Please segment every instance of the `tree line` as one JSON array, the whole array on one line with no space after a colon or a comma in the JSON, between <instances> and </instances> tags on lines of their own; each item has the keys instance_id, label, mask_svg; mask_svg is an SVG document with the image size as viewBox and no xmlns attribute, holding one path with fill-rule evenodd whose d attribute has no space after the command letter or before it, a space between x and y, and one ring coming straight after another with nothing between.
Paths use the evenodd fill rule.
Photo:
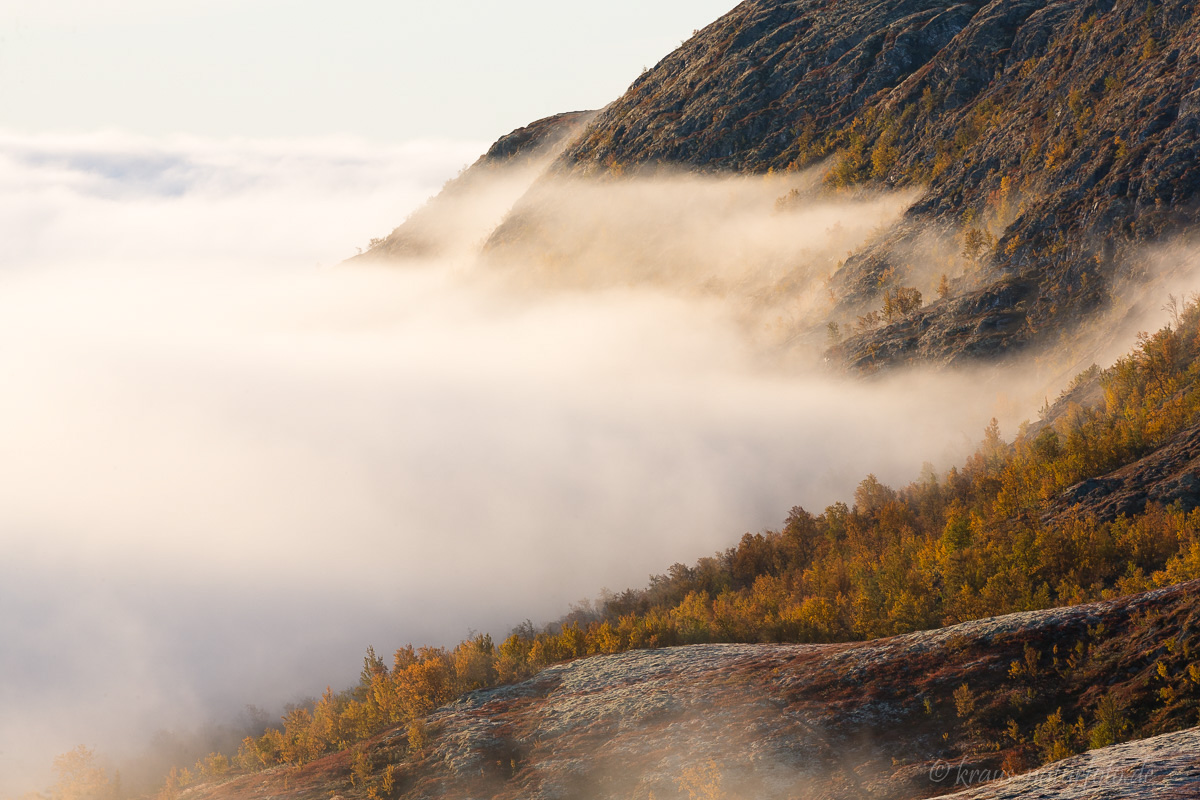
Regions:
<instances>
[{"instance_id":1,"label":"tree line","mask_svg":"<svg viewBox=\"0 0 1200 800\"><path fill-rule=\"evenodd\" d=\"M235 753L216 753L170 772L158 797L170 800L195 781L287 765L297 766L355 745L387 729L405 726L410 749L421 750L429 741L423 720L430 712L467 692L526 679L547 666L577 658L644 648L716 642L825 642L870 639L1002 614L1105 599L1200 577L1200 510L1151 505L1138 515L1103 522L1078 510L1046 515L1065 488L1138 459L1198 420L1200 400L1200 304L1173 304L1172 325L1140 338L1134 351L1107 370L1091 369L1077 377L1072 389L1098 384L1104 400L1094 407L1071 402L1078 392L1068 390L1039 426L1025 426L1009 444L993 420L974 455L942 476L927 467L917 481L896 490L869 476L856 489L852 504L835 503L817 514L795 507L779 530L744 535L736 545L690 565L676 564L643 587L612 594L541 629L526 621L497 644L488 634L474 634L453 648L404 646L387 661L368 648L358 685L337 693L328 688L315 702L291 709L261 736L247 736ZM1055 729L1047 741L1087 741ZM77 800L77 796L59 792L52 800ZM1064 754L1050 747L1046 757Z\"/></svg>"}]
</instances>

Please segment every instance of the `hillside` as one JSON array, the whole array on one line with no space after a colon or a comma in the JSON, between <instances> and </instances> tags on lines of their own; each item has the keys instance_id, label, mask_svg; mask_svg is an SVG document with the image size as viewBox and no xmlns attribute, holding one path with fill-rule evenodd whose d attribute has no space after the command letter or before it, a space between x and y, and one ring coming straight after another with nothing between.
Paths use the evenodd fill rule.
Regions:
<instances>
[{"instance_id":1,"label":"hillside","mask_svg":"<svg viewBox=\"0 0 1200 800\"><path fill-rule=\"evenodd\" d=\"M510 206L547 167L594 114L586 111L560 114L536 121L500 138L474 163L445 185L438 195L420 208L387 236L372 241L368 251L349 261L361 263L407 258L426 259L474 249L481 245Z\"/></svg>"},{"instance_id":2,"label":"hillside","mask_svg":"<svg viewBox=\"0 0 1200 800\"><path fill-rule=\"evenodd\" d=\"M844 334L829 356L857 371L913 362L944 364L987 359L1028 349L1088 345L1087 323L1111 309L1126 310L1154 274L1152 247L1183 238L1196 221L1200 166L1200 5L1192 0L1166 2L1029 0L872 2L841 0L749 0L693 36L571 136L541 179L643 177L674 170L717 175L821 169L825 194L869 190L920 190L901 222L850 254L828 276L832 302L818 314L799 314L789 340L823 344L826 322L836 322ZM526 248L553 241L557 218L537 221L537 191L517 203L490 248L517 240ZM925 302L887 319L869 316L891 291L918 289ZM390 239L378 254L401 252ZM782 277L777 288L786 291L793 276Z\"/></svg>"},{"instance_id":3,"label":"hillside","mask_svg":"<svg viewBox=\"0 0 1200 800\"><path fill-rule=\"evenodd\" d=\"M949 296L893 324L855 336L836 350L850 366L990 356L1058 335L1110 302L1146 268L1140 247L1183 232L1197 220L1196 193L1200 186L1200 4L1193 2L998 0L994 2L774 2L751 0L703 30L651 70L600 115L558 162L557 169L586 174L647 165L678 164L705 170L767 171L801 167L828 159L831 185L923 186L927 191L901 226L849 260L835 277L840 313L847 316L883 293L888 284L914 281L914 246L931 229L956 241L972 226L992 238L952 282Z\"/></svg>"},{"instance_id":4,"label":"hillside","mask_svg":"<svg viewBox=\"0 0 1200 800\"><path fill-rule=\"evenodd\" d=\"M1098 797L1194 797L1200 677L1196 663L1200 556L1200 305L1172 301L1172 322L1108 369L1092 368L1007 442L993 419L977 451L960 465L895 490L866 475L852 498L815 513L795 507L780 530L745 535L736 545L538 628L526 622L499 644L481 633L452 648L401 648L391 666L369 650L359 685L287 712L282 725L170 777L162 797L213 800L367 798L931 797L965 789L962 798L1092 796L1071 770L1106 776ZM1112 320L1170 279L1154 262L1161 247L1187 244L1200 210L1200 1L982 0L749 0L686 41L602 111L553 116L505 137L437 197L363 256L371 260L470 256L485 265L527 266L529 283L591 287L569 273L591 267L558 245L585 230L585 245L621 243L607 286L689 278L712 294L744 292L753 310L793 305L783 343L823 351L830 366L857 373L917 364L942 368L1094 350ZM802 269L787 249L754 250L772 269L723 283L704 272L703 253L675 248L666 221L701 210L718 220L704 193L732 197L751 183L763 240L800 228L797 207L826 203L875 226L844 258L821 251ZM883 197L903 206L894 219L861 211ZM574 208L561 200L582 185L599 198Z\"/></svg>"},{"instance_id":5,"label":"hillside","mask_svg":"<svg viewBox=\"0 0 1200 800\"><path fill-rule=\"evenodd\" d=\"M1143 513L1148 505L1176 506L1186 513L1200 506L1200 425L1190 425L1147 456L1102 476L1085 480L1065 490L1051 514L1062 515L1068 513L1083 515L1110 522L1121 516L1134 517Z\"/></svg>"},{"instance_id":6,"label":"hillside","mask_svg":"<svg viewBox=\"0 0 1200 800\"><path fill-rule=\"evenodd\" d=\"M1187 672L1200 620L1200 581L1092 605L1013 615L859 644L803 645L703 645L598 656L548 668L524 683L472 693L427 717L426 743L415 747L404 728L388 730L359 747L297 767L285 767L187 791L194 800L247 800L260 796L323 800L334 794L349 798L368 796L392 767L392 798L686 798L688 785L718 778L728 798L840 797L923 798L955 790L961 775L1025 771L1058 747L1073 752L1081 738L1102 745L1138 730L1174 730L1194 723L1200 683ZM1154 756L1149 769L1162 769L1164 757L1176 759L1190 770L1145 778L1168 783L1196 773L1196 731L1141 745ZM1163 702L1161 689L1180 687L1175 703ZM1044 798L1073 796L1043 784ZM1088 758L1109 759L1104 749Z\"/></svg>"},{"instance_id":7,"label":"hillside","mask_svg":"<svg viewBox=\"0 0 1200 800\"><path fill-rule=\"evenodd\" d=\"M410 646L397 650L390 665L368 649L358 685L288 710L279 725L229 751L173 771L158 798L365 797L371 800L428 797L790 797L799 781L817 797L924 797L952 790L937 770L985 775L1000 793L1001 780L1090 751L1097 764L1123 764L1142 751L1186 765L1194 732L1105 754L1111 744L1187 731L1200 712L1200 669L1196 662L1200 581L1200 517L1185 492L1166 495L1171 472L1190 469L1190 444L1200 409L1200 303L1178 308L1172 326L1144 338L1137 349L1107 370L1089 369L1010 444L990 425L976 454L942 476L931 473L896 491L868 475L855 493L853 506L836 502L817 515L795 507L781 530L746 535L734 546L689 566L676 564L645 587L608 595L542 628L521 624L498 646L487 634L475 634L452 649ZM1121 474L1148 486L1142 505L1112 517L1090 501L1087 486L1112 486ZM1107 797L1168 797L1184 772L1142 770L1136 785L1121 781ZM1079 781L1062 779L1046 787L1049 797L1078 797ZM688 794L689 782L710 785L720 776L726 793Z\"/></svg>"}]
</instances>

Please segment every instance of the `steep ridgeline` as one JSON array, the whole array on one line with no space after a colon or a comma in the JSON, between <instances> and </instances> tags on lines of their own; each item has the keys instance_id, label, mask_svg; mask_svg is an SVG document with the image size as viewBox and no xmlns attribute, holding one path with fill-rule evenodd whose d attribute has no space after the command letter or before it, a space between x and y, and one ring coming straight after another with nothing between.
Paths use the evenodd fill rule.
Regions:
<instances>
[{"instance_id":1,"label":"steep ridgeline","mask_svg":"<svg viewBox=\"0 0 1200 800\"><path fill-rule=\"evenodd\" d=\"M1199 645L1200 581L1091 605L1017 614L864 643L816 645L702 645L597 656L547 668L525 683L474 692L430 715L421 725L387 730L361 745L296 767L283 767L192 787L185 796L196 800L372 798L572 798L583 800L642 798L923 798L971 788L970 798L1036 796L1052 800L1079 797L1083 778L1104 797L1182 797L1199 781L1194 724L1200 684L1191 655ZM1158 738L1112 748L1135 733ZM1049 772L1028 771L1050 760ZM1006 783L1004 775L1026 775ZM1072 760L1060 759L1093 748Z\"/></svg>"},{"instance_id":2,"label":"steep ridgeline","mask_svg":"<svg viewBox=\"0 0 1200 800\"><path fill-rule=\"evenodd\" d=\"M1180 233L1196 222L1200 184L1200 4L1194 0L966 0L748 0L696 35L642 76L625 95L601 112L556 164L558 173L600 175L679 165L691 170L757 172L825 165L827 186L924 187L928 190L900 225L847 259L832 281L844 338L832 353L858 369L920 360L944 363L999 354L1035 342L1052 342L1119 295L1125 278L1142 278L1146 245ZM927 305L879 324L854 325L855 317L905 285L920 285ZM937 270L948 278L917 274L928 267L927 238L933 232L953 257Z\"/></svg>"},{"instance_id":3,"label":"steep ridgeline","mask_svg":"<svg viewBox=\"0 0 1200 800\"><path fill-rule=\"evenodd\" d=\"M511 205L546 168L595 112L584 111L560 114L537 121L502 137L472 165L448 183L436 197L417 210L388 236L374 241L366 252L350 261L392 260L406 258L433 258L476 247L487 236Z\"/></svg>"}]
</instances>

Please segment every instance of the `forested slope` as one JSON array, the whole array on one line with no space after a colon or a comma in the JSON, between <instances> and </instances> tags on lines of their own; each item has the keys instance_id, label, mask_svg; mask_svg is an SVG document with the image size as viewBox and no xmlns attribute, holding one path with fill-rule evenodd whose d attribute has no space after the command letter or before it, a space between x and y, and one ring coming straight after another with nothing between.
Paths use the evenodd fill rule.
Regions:
<instances>
[{"instance_id":1,"label":"forested slope","mask_svg":"<svg viewBox=\"0 0 1200 800\"><path fill-rule=\"evenodd\" d=\"M198 800L248 800L266 795L323 800L334 792L344 797L441 798L766 798L823 797L922 798L989 784L1093 747L1092 761L1121 763L1140 772L1087 776L1091 788L1116 798L1120 789L1180 786L1194 776L1195 731L1108 755L1104 748L1129 738L1180 730L1194 723L1200 680L1187 654L1195 649L1199 583L1098 604L1008 616L861 644L799 645L704 645L600 655L545 669L524 683L472 693L432 714L418 726L397 726L338 753L244 777L214 775L187 795ZM1036 775L1024 779L1046 798L1065 797L1083 777L1055 781Z\"/></svg>"},{"instance_id":2,"label":"forested slope","mask_svg":"<svg viewBox=\"0 0 1200 800\"><path fill-rule=\"evenodd\" d=\"M1036 422L1016 432L987 427L977 452L956 468L894 489L867 475L853 496L822 510L793 508L779 530L744 535L736 545L692 565L680 565L548 625L521 624L501 641L479 634L453 648L405 647L386 659L369 650L359 685L289 710L276 728L173 770L160 796L231 799L254 796L397 798L431 796L701 796L726 774L730 796L785 796L802 777L834 796L916 797L954 788L927 785L931 759L966 759L983 771L1019 772L1125 739L1181 731L1200 722L1194 579L1200 578L1200 449L1200 307L1190 303L1112 368L1089 370ZM520 194L540 180L627 180L681 170L696 174L821 171L815 185L779 203L899 188L921 193L901 222L847 257L831 280L828 313L811 315L795 338L810 340L835 322L830 359L860 371L913 362L950 364L1009 355L1032 345L1058 348L1148 279L1151 248L1186 239L1200 212L1200 3L1181 0L911 0L884 2L749 0L690 39L599 114L555 117L513 134L367 255L371 257L439 257L461 214L478 214L479 223L455 246L474 252L538 234ZM764 745L731 768L710 725ZM877 744L900 733L922 744L908 755ZM724 711L711 719L697 710L714 700ZM666 730L674 748L651 749ZM497 237L494 224L516 203ZM838 757L853 752L862 771Z\"/></svg>"},{"instance_id":3,"label":"forested slope","mask_svg":"<svg viewBox=\"0 0 1200 800\"><path fill-rule=\"evenodd\" d=\"M369 650L358 686L288 712L279 727L245 740L238 753L215 754L171 775L162 796L169 799L193 784L268 769L267 784L380 797L435 796L453 778L468 795L479 781L515 781L513 792L528 789L521 766L540 739L508 718L546 697L541 687L572 673L553 666L595 656L704 643L835 643L943 628L941 632L867 645L791 650L695 650L698 665L709 651L746 657L779 680L782 652L808 693L809 712L840 731L835 741L857 741L859 723L880 737L929 729L918 759L952 757L979 760L982 769L1015 773L1109 743L1185 729L1200 721L1200 674L1195 657L1200 544L1200 497L1178 495L1167 508L1151 502L1135 514L1110 518L1084 505L1063 506L1095 477L1147 458L1196 423L1200 414L1200 305L1182 306L1172 326L1144 338L1135 351L1107 370L1088 370L1040 422L1008 443L992 425L972 458L941 476L930 473L899 491L865 478L850 505L838 503L815 515L796 507L780 531L744 536L738 545L692 566L677 565L645 587L604 598L595 611L578 612L540 630L526 623L497 646L488 635L477 635L452 649L407 647L388 662ZM781 723L774 701L740 693L737 664L720 662L703 700L727 704L744 726ZM574 704L583 737L605 737L606 716L595 703ZM604 770L581 755L564 755L547 742L542 757L566 770ZM913 797L914 774L894 765L881 796ZM531 679L525 688L473 695L458 711L434 712L461 694ZM249 777L205 792L215 798L239 798L260 780ZM697 679L680 674L662 678L655 690L673 694ZM604 678L648 692L634 669ZM866 749L861 764L895 761L899 754ZM627 731L631 748L650 747L638 724ZM1037 611L1108 598L1107 604L1057 612ZM846 670L848 653L860 653L867 666ZM867 720L841 703L870 703ZM853 785L857 771L822 777ZM666 776L639 782L661 792ZM1078 405L1078 397L1102 397L1097 406ZM631 710L611 720L640 719Z\"/></svg>"}]
</instances>

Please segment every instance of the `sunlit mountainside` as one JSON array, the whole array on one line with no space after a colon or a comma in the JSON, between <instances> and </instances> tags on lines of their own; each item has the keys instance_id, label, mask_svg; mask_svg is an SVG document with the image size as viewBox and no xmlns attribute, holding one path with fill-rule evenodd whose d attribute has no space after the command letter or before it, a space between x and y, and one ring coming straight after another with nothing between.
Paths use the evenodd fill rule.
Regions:
<instances>
[{"instance_id":1,"label":"sunlit mountainside","mask_svg":"<svg viewBox=\"0 0 1200 800\"><path fill-rule=\"evenodd\" d=\"M164 733L138 757L85 746L61 756L46 800L328 800L447 798L928 798L1174 798L1199 796L1200 639L1200 310L1196 232L1200 183L1200 2L1030 0L747 0L684 42L605 108L550 116L504 136L411 216L277 313L297 330L317 318L338 336L263 340L297 364L310 356L419 386L420 402L397 402L395 426L416 456L372 486L407 511L356 543L354 569L385 570L371 542L415 536L401 561L413 587L400 613L433 618L452 603L478 609L480 622L461 642L368 649L356 684L311 687L310 698L228 723ZM491 604L552 594L594 598L494 624ZM487 576L486 596L418 574L428 562L470 585ZM714 549L702 527L741 515ZM621 568L658 563L640 584Z\"/></svg>"}]
</instances>

